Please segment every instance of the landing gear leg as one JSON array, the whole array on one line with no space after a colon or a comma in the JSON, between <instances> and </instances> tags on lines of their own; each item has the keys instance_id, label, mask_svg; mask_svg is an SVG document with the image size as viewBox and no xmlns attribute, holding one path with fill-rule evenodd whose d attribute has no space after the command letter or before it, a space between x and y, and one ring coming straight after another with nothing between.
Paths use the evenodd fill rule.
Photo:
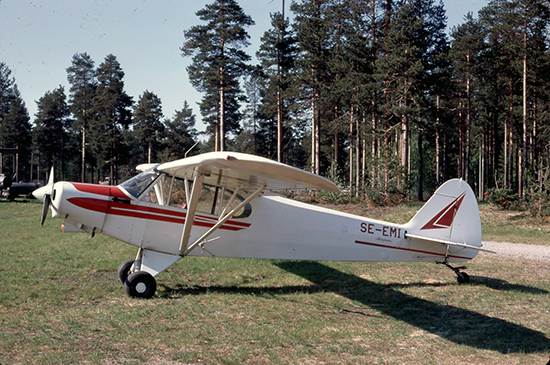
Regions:
<instances>
[{"instance_id":1,"label":"landing gear leg","mask_svg":"<svg viewBox=\"0 0 550 365\"><path fill-rule=\"evenodd\" d=\"M468 274L466 272L462 272L459 270L464 270L468 268L466 266L454 267L450 265L447 261L443 261L445 262L438 262L438 264L442 264L454 271L457 276L457 280L459 284L468 283L470 282L470 278Z\"/></svg>"}]
</instances>

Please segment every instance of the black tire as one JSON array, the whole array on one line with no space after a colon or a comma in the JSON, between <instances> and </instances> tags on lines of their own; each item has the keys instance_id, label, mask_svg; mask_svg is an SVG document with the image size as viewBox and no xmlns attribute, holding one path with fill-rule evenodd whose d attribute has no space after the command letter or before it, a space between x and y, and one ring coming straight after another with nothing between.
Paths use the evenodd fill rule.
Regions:
<instances>
[{"instance_id":1,"label":"black tire","mask_svg":"<svg viewBox=\"0 0 550 365\"><path fill-rule=\"evenodd\" d=\"M131 268L134 263L134 259L130 259L125 261L119 266L119 267L117 271L118 277L123 285L126 281L131 272L130 271Z\"/></svg>"},{"instance_id":2,"label":"black tire","mask_svg":"<svg viewBox=\"0 0 550 365\"><path fill-rule=\"evenodd\" d=\"M129 275L127 279L124 284L124 288L126 293L129 297L150 299L155 294L156 290L156 281L152 275L147 272L143 271L138 271Z\"/></svg>"},{"instance_id":3,"label":"black tire","mask_svg":"<svg viewBox=\"0 0 550 365\"><path fill-rule=\"evenodd\" d=\"M468 274L464 272L461 272L457 274L457 280L459 284L469 283L470 282L470 278Z\"/></svg>"}]
</instances>

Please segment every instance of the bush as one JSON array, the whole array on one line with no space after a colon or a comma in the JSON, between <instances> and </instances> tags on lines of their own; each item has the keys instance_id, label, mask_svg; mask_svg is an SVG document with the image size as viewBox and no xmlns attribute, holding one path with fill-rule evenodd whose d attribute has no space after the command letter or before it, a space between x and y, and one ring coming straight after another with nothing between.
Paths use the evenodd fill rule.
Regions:
<instances>
[{"instance_id":1,"label":"bush","mask_svg":"<svg viewBox=\"0 0 550 365\"><path fill-rule=\"evenodd\" d=\"M492 189L486 197L486 201L499 207L503 209L516 209L520 208L521 203L518 194L513 192L511 189L504 189L494 190Z\"/></svg>"},{"instance_id":2,"label":"bush","mask_svg":"<svg viewBox=\"0 0 550 365\"><path fill-rule=\"evenodd\" d=\"M530 182L529 187L530 187L527 193L529 199L528 204L529 211L532 216L538 217L550 221L550 182L547 175L541 176L541 181L534 181Z\"/></svg>"}]
</instances>

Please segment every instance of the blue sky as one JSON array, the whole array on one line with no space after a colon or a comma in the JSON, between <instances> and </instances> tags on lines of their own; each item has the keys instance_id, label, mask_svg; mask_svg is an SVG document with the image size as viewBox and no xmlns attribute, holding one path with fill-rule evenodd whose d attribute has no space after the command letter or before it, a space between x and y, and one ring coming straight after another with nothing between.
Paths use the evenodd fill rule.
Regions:
<instances>
[{"instance_id":1,"label":"blue sky","mask_svg":"<svg viewBox=\"0 0 550 365\"><path fill-rule=\"evenodd\" d=\"M191 59L182 57L179 49L183 43L183 31L200 22L194 13L213 1L169 0L156 1L149 0L0 0L0 62L4 62L10 68L33 121L36 110L36 101L46 92L63 85L68 96L69 91L66 70L71 64L72 56L76 53L88 53L95 62L96 68L110 52L115 55L125 73L125 90L136 102L145 90L153 92L161 99L165 117L172 117L176 111L181 109L186 99L200 122L198 103L202 97L189 83L185 69ZM252 17L256 24L248 29L251 39L251 45L246 51L253 56L260 43L259 39L270 26L270 13L281 10L281 0L237 0L245 12ZM487 4L488 0L444 0L449 27L462 23L467 12L471 11L476 16L478 10ZM287 15L291 0L285 0ZM199 121L197 128L203 129Z\"/></svg>"}]
</instances>

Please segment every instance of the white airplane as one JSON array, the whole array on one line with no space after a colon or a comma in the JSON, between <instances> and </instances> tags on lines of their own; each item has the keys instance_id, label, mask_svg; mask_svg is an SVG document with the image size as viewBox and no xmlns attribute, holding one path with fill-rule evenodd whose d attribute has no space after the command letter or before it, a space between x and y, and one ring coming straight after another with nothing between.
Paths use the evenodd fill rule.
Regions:
<instances>
[{"instance_id":1,"label":"white airplane","mask_svg":"<svg viewBox=\"0 0 550 365\"><path fill-rule=\"evenodd\" d=\"M320 176L264 158L235 152L213 152L160 164L149 164L137 166L141 173L116 187L72 182L53 182L53 168L47 185L36 190L34 196L44 202L41 224L51 207L52 217L64 219L62 229L67 232L101 233L138 247L137 257L123 262L118 269L118 276L129 297L151 298L156 292L156 276L186 255L201 256L306 260L421 262L433 262L446 265L456 273L459 282L469 282L468 274L460 271L466 267L453 267L449 263L471 260L481 251L489 251L482 248L480 218L476 199L467 182L457 179L447 181L407 224L400 225L340 212L291 200L277 193L285 190L320 189L335 192L341 191L334 183Z\"/></svg>"}]
</instances>

